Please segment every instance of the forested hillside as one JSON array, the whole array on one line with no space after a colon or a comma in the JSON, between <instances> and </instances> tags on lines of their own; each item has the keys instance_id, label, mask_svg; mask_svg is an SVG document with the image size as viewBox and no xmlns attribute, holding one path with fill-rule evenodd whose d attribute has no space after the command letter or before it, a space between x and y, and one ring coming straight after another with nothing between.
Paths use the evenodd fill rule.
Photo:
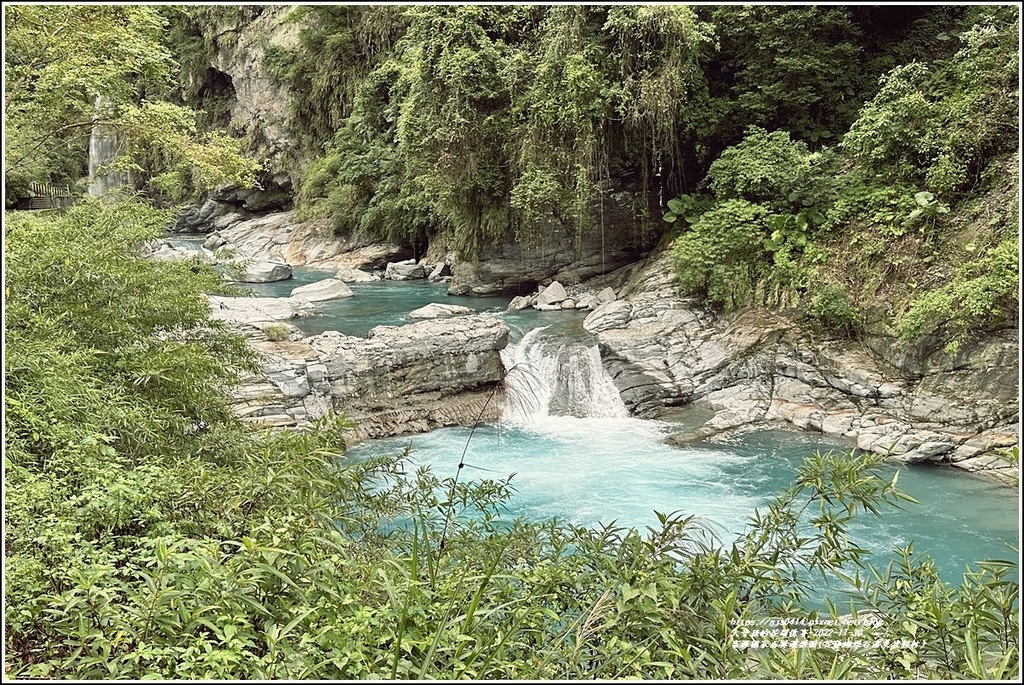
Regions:
<instances>
[{"instance_id":1,"label":"forested hillside","mask_svg":"<svg viewBox=\"0 0 1024 685\"><path fill-rule=\"evenodd\" d=\"M605 195L613 189L630 189L636 247L649 250L663 234L672 244L682 285L717 308L800 305L813 323L836 335L889 326L907 340L936 330L951 353L975 332L1016 322L1018 241L1018 10L1013 6L843 7L561 6L353 7L299 7L284 18L301 29L293 47L267 46L263 66L290 94L287 123L295 138L289 168L301 217L328 217L338 233L362 232L417 245L438 237L464 259L485 259L502 240L530 245L558 226L581 238L605 230ZM177 39L170 44L183 66L189 102L215 113L228 106L202 58L272 8L237 7L173 13Z\"/></svg>"},{"instance_id":2,"label":"forested hillside","mask_svg":"<svg viewBox=\"0 0 1024 685\"><path fill-rule=\"evenodd\" d=\"M5 679L1013 679L1019 672L1018 551L967 568L959 585L943 581L933 561L907 544L883 567L847 536L853 519L912 503L881 455L810 454L789 488L752 513L744 533L725 540L697 517L663 513L652 529L589 528L509 517L516 481L447 479L396 455L357 462L345 458L341 416L302 430L254 431L230 412L228 391L258 360L242 336L210 317L207 296L231 290L208 264L142 259L139 250L173 222L174 209L230 186L286 193L301 217L411 245L442 242L467 262L486 261L501 242L539 243L555 226L581 239L603 233L608 195L627 197L638 251L670 250L681 288L718 313L760 305L783 311L828 337L853 338L880 330L958 354L987 333L1019 323L1019 7L1003 6L178 6L5 5L5 191L9 203L27 195L30 182L65 183L84 191L89 131L102 124L127 141L117 164L132 190L110 204L84 198L67 210L5 213L4 574ZM272 14L292 39L262 42L261 87L290 93L284 122L242 121L235 109L243 85L215 67ZM862 635L779 634L776 624L846 626L859 615ZM849 589L848 598L812 611L823 578Z\"/></svg>"}]
</instances>

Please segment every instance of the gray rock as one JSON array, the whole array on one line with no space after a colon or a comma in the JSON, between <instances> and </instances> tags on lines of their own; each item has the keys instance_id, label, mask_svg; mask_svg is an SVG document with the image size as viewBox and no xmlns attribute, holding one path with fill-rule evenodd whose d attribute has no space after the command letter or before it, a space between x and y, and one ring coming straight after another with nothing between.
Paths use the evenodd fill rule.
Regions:
<instances>
[{"instance_id":1,"label":"gray rock","mask_svg":"<svg viewBox=\"0 0 1024 685\"><path fill-rule=\"evenodd\" d=\"M307 315L312 312L312 306L305 299L281 298L232 297L208 296L208 301L211 311L211 315L214 319L243 324L257 324L278 321L286 321L295 317Z\"/></svg>"},{"instance_id":2,"label":"gray rock","mask_svg":"<svg viewBox=\"0 0 1024 685\"><path fill-rule=\"evenodd\" d=\"M456 305L437 303L432 303L411 312L407 315L407 319L437 319L470 314L474 311L468 307Z\"/></svg>"},{"instance_id":3,"label":"gray rock","mask_svg":"<svg viewBox=\"0 0 1024 685\"><path fill-rule=\"evenodd\" d=\"M571 309L575 309L577 305L575 301L571 299L567 298L561 302L561 308L566 310Z\"/></svg>"},{"instance_id":4,"label":"gray rock","mask_svg":"<svg viewBox=\"0 0 1024 685\"><path fill-rule=\"evenodd\" d=\"M506 311L521 311L531 306L532 302L532 298L529 296L517 296L512 299L507 308Z\"/></svg>"},{"instance_id":5,"label":"gray rock","mask_svg":"<svg viewBox=\"0 0 1024 685\"><path fill-rule=\"evenodd\" d=\"M525 240L513 230L491 245L483 246L476 260L465 260L455 265L449 294L454 294L453 289L464 290L463 294L484 295L498 294L511 296L534 289L538 284L556 280L566 286L583 283L635 263L656 244L662 231L651 223L637 222L634 217L634 202L644 203L626 188L616 186L612 180L612 186L604 189L591 208L603 218L601 229L579 233L569 222L563 223L552 217L544 221L532 238Z\"/></svg>"},{"instance_id":6,"label":"gray rock","mask_svg":"<svg viewBox=\"0 0 1024 685\"><path fill-rule=\"evenodd\" d=\"M613 301L601 305L592 311L585 319L583 323L584 329L592 333L597 333L608 330L626 327L632 315L633 307L631 303L624 301Z\"/></svg>"},{"instance_id":7,"label":"gray rock","mask_svg":"<svg viewBox=\"0 0 1024 685\"><path fill-rule=\"evenodd\" d=\"M596 294L595 298L598 305L614 301L617 299L615 292L611 287L605 287Z\"/></svg>"},{"instance_id":8,"label":"gray rock","mask_svg":"<svg viewBox=\"0 0 1024 685\"><path fill-rule=\"evenodd\" d=\"M362 270L351 268L343 268L336 273L335 278L346 283L355 283L370 282L380 280L377 276Z\"/></svg>"},{"instance_id":9,"label":"gray rock","mask_svg":"<svg viewBox=\"0 0 1024 685\"><path fill-rule=\"evenodd\" d=\"M596 297L593 293L581 294L576 302L576 309L585 309L592 310L598 305Z\"/></svg>"},{"instance_id":10,"label":"gray rock","mask_svg":"<svg viewBox=\"0 0 1024 685\"><path fill-rule=\"evenodd\" d=\"M537 297L535 306L540 307L546 305L550 305L559 304L567 298L567 294L562 284L557 281L553 281L550 285L543 289Z\"/></svg>"},{"instance_id":11,"label":"gray rock","mask_svg":"<svg viewBox=\"0 0 1024 685\"><path fill-rule=\"evenodd\" d=\"M310 393L310 387L304 365L276 364L271 363L263 367L268 379L275 384L284 396L290 398L302 398Z\"/></svg>"},{"instance_id":12,"label":"gray rock","mask_svg":"<svg viewBox=\"0 0 1024 685\"><path fill-rule=\"evenodd\" d=\"M226 244L227 241L217 232L212 232L206 239L203 244L204 249L214 250Z\"/></svg>"},{"instance_id":13,"label":"gray rock","mask_svg":"<svg viewBox=\"0 0 1024 685\"><path fill-rule=\"evenodd\" d=\"M702 311L679 294L666 254L650 261L625 288L626 299L597 307L586 319L583 327L597 334L603 362L633 415L658 419L672 408L706 400L717 412L705 427L718 430L780 419L800 428L855 439L858 447L904 461L946 463L976 461L999 445L1017 444L1019 408L1018 365L1015 334L995 333L954 360L937 360L924 354L903 354L897 340L882 344L876 337L869 347L859 342L822 340L805 332L788 319L764 310L748 309L720 317Z\"/></svg>"},{"instance_id":14,"label":"gray rock","mask_svg":"<svg viewBox=\"0 0 1024 685\"><path fill-rule=\"evenodd\" d=\"M214 255L206 249L191 249L176 246L166 241L159 241L144 248L142 252L146 258L155 260L179 262L194 260L211 264L215 264L217 261Z\"/></svg>"},{"instance_id":15,"label":"gray rock","mask_svg":"<svg viewBox=\"0 0 1024 685\"><path fill-rule=\"evenodd\" d=\"M939 457L953 451L954 445L945 441L932 441L922 443L921 445L898 456L898 460L908 463L914 463L926 461L936 461L938 456Z\"/></svg>"},{"instance_id":16,"label":"gray rock","mask_svg":"<svg viewBox=\"0 0 1024 685\"><path fill-rule=\"evenodd\" d=\"M286 280L292 278L292 267L286 263L267 261L257 261L245 264L235 276L234 280L241 282L254 283L262 283Z\"/></svg>"},{"instance_id":17,"label":"gray rock","mask_svg":"<svg viewBox=\"0 0 1024 685\"><path fill-rule=\"evenodd\" d=\"M343 281L332 278L319 281L293 289L291 292L292 297L305 299L311 302L322 301L352 297L354 293Z\"/></svg>"},{"instance_id":18,"label":"gray rock","mask_svg":"<svg viewBox=\"0 0 1024 685\"><path fill-rule=\"evenodd\" d=\"M396 281L426 279L426 272L422 265L406 262L391 262L387 264L384 277L387 280L398 280Z\"/></svg>"},{"instance_id":19,"label":"gray rock","mask_svg":"<svg viewBox=\"0 0 1024 685\"><path fill-rule=\"evenodd\" d=\"M432 282L437 282L446 277L451 276L451 265L443 262L435 265L428 276L428 280Z\"/></svg>"}]
</instances>

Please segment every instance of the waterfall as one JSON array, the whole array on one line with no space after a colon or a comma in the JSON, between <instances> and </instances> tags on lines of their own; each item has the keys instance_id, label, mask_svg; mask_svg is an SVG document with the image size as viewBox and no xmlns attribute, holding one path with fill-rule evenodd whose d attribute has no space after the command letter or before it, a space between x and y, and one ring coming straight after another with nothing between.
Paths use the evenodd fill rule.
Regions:
<instances>
[{"instance_id":1,"label":"waterfall","mask_svg":"<svg viewBox=\"0 0 1024 685\"><path fill-rule=\"evenodd\" d=\"M518 344L510 345L500 353L506 369L505 389L502 417L505 421L522 424L531 423L542 417L555 416L570 416L582 418L628 418L628 412L615 386L602 365L598 349L593 342L567 341L544 336L544 327L531 330L525 334Z\"/></svg>"},{"instance_id":2,"label":"waterfall","mask_svg":"<svg viewBox=\"0 0 1024 685\"><path fill-rule=\"evenodd\" d=\"M97 95L95 103L96 116L91 130L89 142L88 171L89 177L88 194L94 198L99 198L127 183L127 178L122 173L103 170L103 167L112 163L116 160L120 147L116 134L112 131L110 126L100 123L100 116L102 111L108 104L107 98Z\"/></svg>"}]
</instances>

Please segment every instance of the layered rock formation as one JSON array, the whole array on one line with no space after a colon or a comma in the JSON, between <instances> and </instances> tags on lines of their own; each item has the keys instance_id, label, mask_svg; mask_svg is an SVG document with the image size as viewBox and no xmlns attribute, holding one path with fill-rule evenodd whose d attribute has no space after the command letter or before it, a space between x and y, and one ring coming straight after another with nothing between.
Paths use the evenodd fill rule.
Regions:
<instances>
[{"instance_id":1,"label":"layered rock formation","mask_svg":"<svg viewBox=\"0 0 1024 685\"><path fill-rule=\"evenodd\" d=\"M399 327L377 327L367 339L330 332L297 341L272 342L255 330L252 345L265 356L262 372L251 377L236 393L236 411L248 421L269 426L294 426L323 417L333 410L355 421L357 426L345 435L350 443L367 438L414 433L451 425L472 425L477 419L495 420L499 404L493 396L500 387L504 372L499 352L507 344L509 329L499 318L481 315L424 321Z\"/></svg>"},{"instance_id":2,"label":"layered rock formation","mask_svg":"<svg viewBox=\"0 0 1024 685\"><path fill-rule=\"evenodd\" d=\"M453 295L488 295L499 294L520 295L532 292L539 285L546 285L555 280L566 286L574 285L636 262L648 251L658 237L655 231L633 216L633 206L638 200L634 194L625 190L606 192L597 211L604 221L600 230L591 230L581 236L554 220L541 231L541 237L534 242L525 242L510 234L500 245L484 250L477 260L463 260L454 266L448 292Z\"/></svg>"},{"instance_id":3,"label":"layered rock formation","mask_svg":"<svg viewBox=\"0 0 1024 685\"><path fill-rule=\"evenodd\" d=\"M983 344L953 359L940 352L928 354L881 336L863 343L817 340L799 325L776 313L753 309L720 318L701 310L677 293L666 258L653 261L630 286L627 300L603 305L590 314L583 325L597 334L603 359L626 404L634 415L650 418L671 416L678 407L694 404L709 407L717 413L697 433L678 437L686 443L728 429L770 421L785 421L797 427L855 439L859 448L886 454L902 461L951 463L970 470L1012 470L990 451L1018 443L1018 341L1015 331L990 336Z\"/></svg>"},{"instance_id":4,"label":"layered rock formation","mask_svg":"<svg viewBox=\"0 0 1024 685\"><path fill-rule=\"evenodd\" d=\"M378 242L362 236L339 237L333 234L328 224L322 221L299 222L294 211L284 211L246 219L237 216L217 228L218 248L238 261L267 260L318 268L365 270L370 269L384 269L389 262L405 259L411 254L408 249L394 244Z\"/></svg>"},{"instance_id":5,"label":"layered rock formation","mask_svg":"<svg viewBox=\"0 0 1024 685\"><path fill-rule=\"evenodd\" d=\"M309 300L302 298L238 297L210 296L207 298L210 306L212 318L234 324L257 326L284 321L312 314L314 309Z\"/></svg>"}]
</instances>

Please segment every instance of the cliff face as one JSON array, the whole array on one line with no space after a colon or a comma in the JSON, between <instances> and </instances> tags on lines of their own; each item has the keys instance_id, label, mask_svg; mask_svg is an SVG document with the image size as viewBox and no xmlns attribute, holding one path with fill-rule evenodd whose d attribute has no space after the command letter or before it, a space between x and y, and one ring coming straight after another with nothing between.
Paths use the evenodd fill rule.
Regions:
<instances>
[{"instance_id":1,"label":"cliff face","mask_svg":"<svg viewBox=\"0 0 1024 685\"><path fill-rule=\"evenodd\" d=\"M911 347L892 338L874 336L861 342L822 340L778 313L752 308L721 318L699 310L696 303L679 295L665 254L651 262L632 282L626 302L613 302L594 311L583 325L598 334L601 354L626 404L635 415L652 418L667 417L685 405L708 407L715 415L694 434L677 438L682 441L698 440L715 432L770 421L784 421L800 428L856 439L859 448L886 454L902 461L949 463L971 470L1016 471L989 453L994 449L1014 445L1019 441L1019 334L1011 330L999 332L955 357L927 349L927 341Z\"/></svg>"},{"instance_id":2,"label":"cliff face","mask_svg":"<svg viewBox=\"0 0 1024 685\"><path fill-rule=\"evenodd\" d=\"M246 420L265 426L296 426L336 412L357 423L345 436L348 441L426 431L448 425L472 425L477 419L495 420L499 405L492 397L505 375L499 351L507 345L509 329L501 320L487 316L464 316L440 320L430 320L398 327L377 327L367 339L329 332L299 341L273 342L256 333L252 345L264 355L263 369L236 391L236 411Z\"/></svg>"},{"instance_id":3,"label":"cliff face","mask_svg":"<svg viewBox=\"0 0 1024 685\"><path fill-rule=\"evenodd\" d=\"M292 174L298 153L295 133L288 124L288 108L291 96L288 87L268 72L265 58L268 47L295 48L303 25L289 18L294 6L266 6L252 22L225 30L218 39L211 63L214 77L226 79L233 97L230 103L230 129L252 142L256 157L268 160L269 179L278 186L291 188L295 179Z\"/></svg>"},{"instance_id":4,"label":"cliff face","mask_svg":"<svg viewBox=\"0 0 1024 685\"><path fill-rule=\"evenodd\" d=\"M511 233L498 245L484 247L478 259L458 263L453 270L453 278L448 293L454 295L523 294L533 292L538 284L546 285L555 280L565 285L574 285L638 261L656 243L659 236L649 226L632 215L632 208L639 195L626 188L605 192L596 214L602 217L599 229L580 236L553 220L538 242L524 244Z\"/></svg>"}]
</instances>

